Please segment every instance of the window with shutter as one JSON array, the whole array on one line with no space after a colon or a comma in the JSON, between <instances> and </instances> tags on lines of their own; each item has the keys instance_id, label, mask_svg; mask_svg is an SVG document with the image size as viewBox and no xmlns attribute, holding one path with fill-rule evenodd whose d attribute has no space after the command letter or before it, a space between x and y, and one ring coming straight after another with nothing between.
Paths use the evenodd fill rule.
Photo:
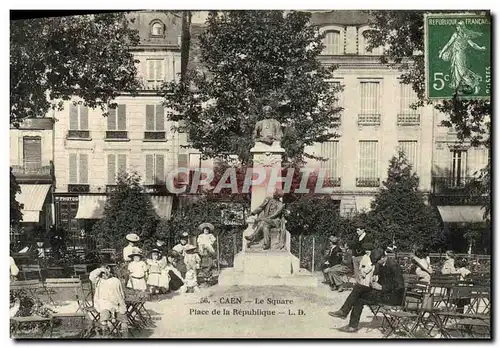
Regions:
<instances>
[{"instance_id":1,"label":"window with shutter","mask_svg":"<svg viewBox=\"0 0 500 348\"><path fill-rule=\"evenodd\" d=\"M116 168L115 155L113 154L108 154L108 183L109 185L113 185L116 184Z\"/></svg>"},{"instance_id":2,"label":"window with shutter","mask_svg":"<svg viewBox=\"0 0 500 348\"><path fill-rule=\"evenodd\" d=\"M361 187L378 187L380 183L378 172L378 141L359 141L359 157L358 172L358 176L356 180L356 186Z\"/></svg>"},{"instance_id":3,"label":"window with shutter","mask_svg":"<svg viewBox=\"0 0 500 348\"><path fill-rule=\"evenodd\" d=\"M70 103L69 110L69 121L68 139L88 138L90 137L88 113L88 107L81 105L75 105L72 103Z\"/></svg>"},{"instance_id":4,"label":"window with shutter","mask_svg":"<svg viewBox=\"0 0 500 348\"><path fill-rule=\"evenodd\" d=\"M164 82L165 78L164 71L165 59L147 59L146 63L147 65L147 89L154 90L159 89Z\"/></svg>"},{"instance_id":5,"label":"window with shutter","mask_svg":"<svg viewBox=\"0 0 500 348\"><path fill-rule=\"evenodd\" d=\"M323 53L323 54L332 55L337 55L341 54L342 49L341 51L342 46L341 41L341 36L339 31L327 31L323 40L323 42L325 46Z\"/></svg>"},{"instance_id":6,"label":"window with shutter","mask_svg":"<svg viewBox=\"0 0 500 348\"><path fill-rule=\"evenodd\" d=\"M370 30L364 30L361 35L359 44L360 46L360 53L366 55L382 55L384 51L384 47L382 46L376 47L371 50L368 50L369 43L368 32L370 32Z\"/></svg>"},{"instance_id":7,"label":"window with shutter","mask_svg":"<svg viewBox=\"0 0 500 348\"><path fill-rule=\"evenodd\" d=\"M165 176L164 169L165 171L164 155L156 154L155 157L155 184L163 184L165 181Z\"/></svg>"},{"instance_id":8,"label":"window with shutter","mask_svg":"<svg viewBox=\"0 0 500 348\"><path fill-rule=\"evenodd\" d=\"M451 170L451 187L462 187L466 184L467 161L467 150L451 150L452 157Z\"/></svg>"},{"instance_id":9,"label":"window with shutter","mask_svg":"<svg viewBox=\"0 0 500 348\"><path fill-rule=\"evenodd\" d=\"M164 141L166 137L165 126L165 120L164 109L163 105L160 104L156 105L146 105L146 128L144 136L144 139L150 141Z\"/></svg>"},{"instance_id":10,"label":"window with shutter","mask_svg":"<svg viewBox=\"0 0 500 348\"><path fill-rule=\"evenodd\" d=\"M400 112L397 118L398 125L418 125L420 122L420 118L419 111L410 107L413 103L417 102L417 96L411 84L400 83Z\"/></svg>"},{"instance_id":11,"label":"window with shutter","mask_svg":"<svg viewBox=\"0 0 500 348\"><path fill-rule=\"evenodd\" d=\"M42 165L41 137L37 136L36 137L32 137L25 136L23 139L23 168L25 173L36 173L40 172Z\"/></svg>"},{"instance_id":12,"label":"window with shutter","mask_svg":"<svg viewBox=\"0 0 500 348\"><path fill-rule=\"evenodd\" d=\"M148 154L144 157L146 157L146 167L145 180L146 184L153 184L154 182L154 155L150 154Z\"/></svg>"},{"instance_id":13,"label":"window with shutter","mask_svg":"<svg viewBox=\"0 0 500 348\"><path fill-rule=\"evenodd\" d=\"M408 160L413 170L414 171L418 173L418 145L417 141L399 141L398 144L400 149L405 153Z\"/></svg>"},{"instance_id":14,"label":"window with shutter","mask_svg":"<svg viewBox=\"0 0 500 348\"><path fill-rule=\"evenodd\" d=\"M117 129L121 131L123 131L127 129L126 124L126 105L124 104L119 104L118 107L117 123L118 127Z\"/></svg>"},{"instance_id":15,"label":"window with shutter","mask_svg":"<svg viewBox=\"0 0 500 348\"><path fill-rule=\"evenodd\" d=\"M69 157L69 183L72 184L77 184L78 182L78 173L77 154L70 154Z\"/></svg>"},{"instance_id":16,"label":"window with shutter","mask_svg":"<svg viewBox=\"0 0 500 348\"><path fill-rule=\"evenodd\" d=\"M86 154L80 154L79 165L79 183L82 184L87 184L88 182L88 155Z\"/></svg>"},{"instance_id":17,"label":"window with shutter","mask_svg":"<svg viewBox=\"0 0 500 348\"><path fill-rule=\"evenodd\" d=\"M119 141L117 140L123 139L128 140L128 133L126 130L126 105L122 104L118 104L117 108L109 108L109 114L107 118L107 123L108 129L106 132L106 140L114 140Z\"/></svg>"},{"instance_id":18,"label":"window with shutter","mask_svg":"<svg viewBox=\"0 0 500 348\"><path fill-rule=\"evenodd\" d=\"M363 125L380 125L380 82L361 82L361 112L358 119L358 124Z\"/></svg>"},{"instance_id":19,"label":"window with shutter","mask_svg":"<svg viewBox=\"0 0 500 348\"><path fill-rule=\"evenodd\" d=\"M116 123L117 110L114 108L110 108L109 110L109 114L107 118L107 123L108 129L109 131L113 131L117 129L117 121Z\"/></svg>"},{"instance_id":20,"label":"window with shutter","mask_svg":"<svg viewBox=\"0 0 500 348\"><path fill-rule=\"evenodd\" d=\"M179 169L186 168L186 169L189 168L189 154L179 154L178 157L178 167ZM188 176L186 173L182 172L180 172L178 178L180 183L188 183Z\"/></svg>"},{"instance_id":21,"label":"window with shutter","mask_svg":"<svg viewBox=\"0 0 500 348\"><path fill-rule=\"evenodd\" d=\"M325 169L327 177L332 181L340 185L340 177L338 159L339 161L338 151L338 147L339 141L328 141L321 144L320 157L328 160L321 162L321 167Z\"/></svg>"}]
</instances>

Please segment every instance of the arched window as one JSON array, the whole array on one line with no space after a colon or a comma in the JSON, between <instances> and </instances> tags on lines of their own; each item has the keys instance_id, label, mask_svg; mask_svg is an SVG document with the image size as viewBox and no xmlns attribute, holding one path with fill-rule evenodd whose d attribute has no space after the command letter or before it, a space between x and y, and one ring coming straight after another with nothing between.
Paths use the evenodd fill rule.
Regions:
<instances>
[{"instance_id":1,"label":"arched window","mask_svg":"<svg viewBox=\"0 0 500 348\"><path fill-rule=\"evenodd\" d=\"M329 55L339 55L341 51L341 47L340 32L336 31L327 31L324 39L324 43L325 47L323 53Z\"/></svg>"},{"instance_id":2,"label":"arched window","mask_svg":"<svg viewBox=\"0 0 500 348\"><path fill-rule=\"evenodd\" d=\"M372 49L369 52L368 47L369 43L368 32L372 31L373 29L366 28L360 30L359 41L359 53L363 55L382 55L384 50L383 46L376 47Z\"/></svg>"},{"instance_id":3,"label":"arched window","mask_svg":"<svg viewBox=\"0 0 500 348\"><path fill-rule=\"evenodd\" d=\"M151 28L151 36L163 36L164 34L164 26L161 22L157 21L156 21L152 23Z\"/></svg>"}]
</instances>

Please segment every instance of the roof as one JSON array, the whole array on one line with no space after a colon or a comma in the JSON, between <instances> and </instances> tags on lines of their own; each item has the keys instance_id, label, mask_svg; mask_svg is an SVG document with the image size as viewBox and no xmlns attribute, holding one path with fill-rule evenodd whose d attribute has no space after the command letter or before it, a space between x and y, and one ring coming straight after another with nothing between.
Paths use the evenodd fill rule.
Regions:
<instances>
[{"instance_id":1,"label":"roof","mask_svg":"<svg viewBox=\"0 0 500 348\"><path fill-rule=\"evenodd\" d=\"M366 11L362 10L334 10L330 11L318 12L315 11L311 13L310 23L317 25L353 25L357 26L361 25L365 25L369 23L370 15Z\"/></svg>"}]
</instances>

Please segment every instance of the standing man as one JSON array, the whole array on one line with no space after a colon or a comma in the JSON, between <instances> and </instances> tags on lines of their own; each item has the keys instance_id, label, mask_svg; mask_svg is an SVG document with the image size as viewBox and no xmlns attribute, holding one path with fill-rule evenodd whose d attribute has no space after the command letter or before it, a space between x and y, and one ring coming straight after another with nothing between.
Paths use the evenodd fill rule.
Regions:
<instances>
[{"instance_id":1,"label":"standing man","mask_svg":"<svg viewBox=\"0 0 500 348\"><path fill-rule=\"evenodd\" d=\"M370 243L372 242L364 229L358 227L356 230L357 238L351 245L352 254L353 268L355 278L358 283L361 279L360 274L360 264L361 260L366 253L362 243Z\"/></svg>"},{"instance_id":2,"label":"standing man","mask_svg":"<svg viewBox=\"0 0 500 348\"><path fill-rule=\"evenodd\" d=\"M342 250L338 244L339 240L336 236L329 236L330 247L326 257L323 272L325 279L329 284L332 291L337 290L340 292L344 291L344 281L341 277L349 272L349 267L343 264L343 254Z\"/></svg>"},{"instance_id":3,"label":"standing man","mask_svg":"<svg viewBox=\"0 0 500 348\"><path fill-rule=\"evenodd\" d=\"M377 268L378 282L372 282L369 287L358 284L354 286L353 290L344 303L340 310L327 313L331 316L345 319L351 311L349 325L341 330L347 332L357 332L359 329L359 322L363 307L366 302L390 305L401 305L404 295L404 286L403 271L396 261L388 258L384 251L380 249L376 249L371 253L370 257L373 264L377 264Z\"/></svg>"},{"instance_id":4,"label":"standing man","mask_svg":"<svg viewBox=\"0 0 500 348\"><path fill-rule=\"evenodd\" d=\"M137 234L133 233L131 233L126 235L126 239L129 243L128 244L123 250L123 261L128 262L133 261L130 257L130 255L138 250L137 243L139 242L140 238Z\"/></svg>"}]
</instances>

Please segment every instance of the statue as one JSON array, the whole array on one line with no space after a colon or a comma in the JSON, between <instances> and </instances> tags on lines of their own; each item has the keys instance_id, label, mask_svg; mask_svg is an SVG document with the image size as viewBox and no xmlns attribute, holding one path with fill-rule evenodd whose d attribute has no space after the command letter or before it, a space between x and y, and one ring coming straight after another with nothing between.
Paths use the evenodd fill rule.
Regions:
<instances>
[{"instance_id":1,"label":"statue","mask_svg":"<svg viewBox=\"0 0 500 348\"><path fill-rule=\"evenodd\" d=\"M280 142L282 136L281 123L275 119L270 118L266 118L257 122L254 131L253 135L253 139L257 142L261 142L268 145L273 145L274 141ZM270 115L271 107L267 105L263 107L263 111L265 117Z\"/></svg>"},{"instance_id":2,"label":"statue","mask_svg":"<svg viewBox=\"0 0 500 348\"><path fill-rule=\"evenodd\" d=\"M258 242L263 238L264 241L263 246L263 250L267 250L271 248L271 237L270 233L272 229L278 229L279 233L278 239L279 241L278 249L281 250L285 248L285 233L284 218L282 217L284 210L284 205L279 199L284 196L282 190L277 189L274 193L272 197L267 197L261 205L253 211L251 212L251 216L258 215L253 226L254 232L250 235L244 237L249 242L248 246Z\"/></svg>"}]
</instances>

